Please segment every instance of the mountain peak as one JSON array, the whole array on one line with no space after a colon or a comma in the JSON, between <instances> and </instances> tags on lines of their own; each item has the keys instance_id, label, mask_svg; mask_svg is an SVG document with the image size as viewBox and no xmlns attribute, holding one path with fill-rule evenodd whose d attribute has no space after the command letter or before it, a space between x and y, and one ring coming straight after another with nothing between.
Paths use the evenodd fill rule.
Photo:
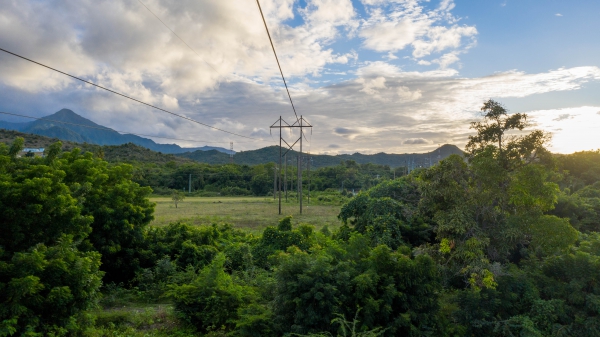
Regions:
<instances>
[{"instance_id":1,"label":"mountain peak","mask_svg":"<svg viewBox=\"0 0 600 337\"><path fill-rule=\"evenodd\" d=\"M69 109L64 108L50 116L72 117L76 116L78 117L82 117Z\"/></svg>"},{"instance_id":2,"label":"mountain peak","mask_svg":"<svg viewBox=\"0 0 600 337\"><path fill-rule=\"evenodd\" d=\"M77 124L96 127L105 128L108 130L112 131L112 129L99 125L88 119L76 113L69 109L64 108L51 115L42 118L42 120L46 119L49 120L53 120L57 121Z\"/></svg>"}]
</instances>

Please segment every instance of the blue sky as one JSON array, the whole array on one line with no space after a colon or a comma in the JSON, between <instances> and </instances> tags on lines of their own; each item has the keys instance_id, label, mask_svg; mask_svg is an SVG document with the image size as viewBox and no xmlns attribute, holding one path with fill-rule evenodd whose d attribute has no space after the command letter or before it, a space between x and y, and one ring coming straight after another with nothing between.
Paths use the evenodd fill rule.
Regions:
<instances>
[{"instance_id":1,"label":"blue sky","mask_svg":"<svg viewBox=\"0 0 600 337\"><path fill-rule=\"evenodd\" d=\"M550 150L563 153L600 148L600 140L595 133L600 124L600 12L600 1L519 0L429 0L261 0L262 5L298 112L308 118L315 127L309 149L317 153L376 152L424 152L448 142L463 147L470 133L468 123L479 118L478 110L484 100L492 98L502 102L512 112L528 112L533 126L554 134ZM227 145L232 140L237 150L253 149L274 144L267 127L280 115L294 119L254 0L141 0L193 48L192 52L136 0L102 2L92 1L33 0L0 2L0 47L23 55L173 111L234 132L264 139L256 143L215 132L86 86L5 54L0 56L0 110L41 117L67 107L100 124L122 130L167 137L209 140ZM181 142L182 146L203 145Z\"/></svg>"}]
</instances>

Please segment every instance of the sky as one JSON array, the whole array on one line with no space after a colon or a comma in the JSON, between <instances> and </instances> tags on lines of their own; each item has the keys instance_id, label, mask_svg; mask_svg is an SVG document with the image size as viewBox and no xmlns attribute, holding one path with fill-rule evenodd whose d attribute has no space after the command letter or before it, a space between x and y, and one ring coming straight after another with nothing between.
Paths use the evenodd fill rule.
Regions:
<instances>
[{"instance_id":1,"label":"sky","mask_svg":"<svg viewBox=\"0 0 600 337\"><path fill-rule=\"evenodd\" d=\"M548 149L561 154L600 148L600 43L600 1L592 0L316 0L260 0L298 115L302 115L313 127L304 140L303 150L323 154L354 153L408 153L432 151L440 144L454 144L463 148L472 132L470 122L481 120L480 106L489 98L504 104L510 113L527 113L532 129L541 129L553 135ZM5 0L0 2L0 47L154 105L216 127L256 139L248 139L210 129L111 94L0 51L0 111L43 118L65 107L99 124L122 131L195 141L175 141L183 147L208 145L227 147L233 141L236 152L278 144L278 131L268 129L280 116L290 124L296 120L282 81L255 0ZM0 120L23 122L27 119L0 115ZM299 134L284 132L287 141L293 141ZM154 138L157 143L174 143L170 140Z\"/></svg>"}]
</instances>

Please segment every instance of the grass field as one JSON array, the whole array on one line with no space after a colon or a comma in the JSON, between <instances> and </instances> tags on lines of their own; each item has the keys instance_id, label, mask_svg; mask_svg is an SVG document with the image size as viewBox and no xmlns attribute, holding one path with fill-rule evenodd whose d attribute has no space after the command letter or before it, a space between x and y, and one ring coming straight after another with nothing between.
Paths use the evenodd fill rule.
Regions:
<instances>
[{"instance_id":1,"label":"grass field","mask_svg":"<svg viewBox=\"0 0 600 337\"><path fill-rule=\"evenodd\" d=\"M340 205L304 205L303 214L299 214L299 205L293 202L287 203L282 203L282 215L278 215L278 204L272 198L256 197L190 197L179 203L177 209L170 197L154 197L150 200L156 203L155 219L150 225L161 226L178 221L196 225L202 225L216 223L229 223L239 228L244 228L252 231L261 230L267 226L275 226L280 218L289 215L293 217L292 224L308 223L320 228L325 225L335 229L342 223L336 218L340 210Z\"/></svg>"}]
</instances>

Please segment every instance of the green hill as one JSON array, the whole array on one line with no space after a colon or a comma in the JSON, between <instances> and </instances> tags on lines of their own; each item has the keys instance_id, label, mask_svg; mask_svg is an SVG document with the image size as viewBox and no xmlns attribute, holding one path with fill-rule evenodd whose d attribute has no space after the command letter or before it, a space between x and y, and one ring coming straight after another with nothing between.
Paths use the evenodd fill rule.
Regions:
<instances>
[{"instance_id":1,"label":"green hill","mask_svg":"<svg viewBox=\"0 0 600 337\"><path fill-rule=\"evenodd\" d=\"M61 140L63 144L63 150L69 151L75 148L79 148L86 151L97 153L101 150L104 154L104 159L110 162L138 162L162 164L172 161L179 163L192 162L192 160L182 157L178 157L171 154L165 154L147 149L147 148L130 143L119 145L108 145L102 146L93 144L68 141ZM38 148L42 147L46 148L51 144L59 140L58 138L53 138L39 135L8 130L0 129L0 142L7 144L11 144L16 137L23 137L25 141L25 147Z\"/></svg>"},{"instance_id":2,"label":"green hill","mask_svg":"<svg viewBox=\"0 0 600 337\"><path fill-rule=\"evenodd\" d=\"M106 145L102 146L83 142L69 141L62 140L64 150L69 150L78 147L85 151L96 152L102 149L105 159L112 162L134 162L165 163L171 161L183 163L193 161L211 164L225 164L230 162L230 155L216 150L187 152L180 154L166 154L148 149L148 148L130 143L119 145ZM437 162L438 158L443 159L453 154L464 154L456 145L447 144L429 153L397 154L380 153L371 155L357 153L353 154L331 155L311 155L311 164L312 168L335 166L344 161L352 160L360 164L370 163L395 167L407 167L411 168L426 167ZM234 155L235 164L256 165L279 161L279 149L276 145L259 149L239 152ZM59 140L58 137L49 137L21 132L0 129L0 141L9 144L17 137L23 137L27 147L46 147ZM295 165L297 154L296 150L287 153L288 164Z\"/></svg>"},{"instance_id":3,"label":"green hill","mask_svg":"<svg viewBox=\"0 0 600 337\"><path fill-rule=\"evenodd\" d=\"M401 154L393 154L381 153L370 155L357 153L353 154L331 155L311 155L311 165L315 168L338 165L341 161L352 160L361 164L370 163L384 165L388 165L391 167L409 167L413 168L430 166L438 161L438 154L440 160L454 154L462 155L464 152L454 145L446 144L431 152L425 153ZM279 149L276 145L259 149L239 152L234 155L234 162L238 164L254 165L272 162L277 162L279 157ZM176 156L188 158L200 162L212 164L224 164L230 161L229 155L215 151L196 151L176 154ZM287 156L289 161L291 160L296 161L297 151L290 151Z\"/></svg>"}]
</instances>

